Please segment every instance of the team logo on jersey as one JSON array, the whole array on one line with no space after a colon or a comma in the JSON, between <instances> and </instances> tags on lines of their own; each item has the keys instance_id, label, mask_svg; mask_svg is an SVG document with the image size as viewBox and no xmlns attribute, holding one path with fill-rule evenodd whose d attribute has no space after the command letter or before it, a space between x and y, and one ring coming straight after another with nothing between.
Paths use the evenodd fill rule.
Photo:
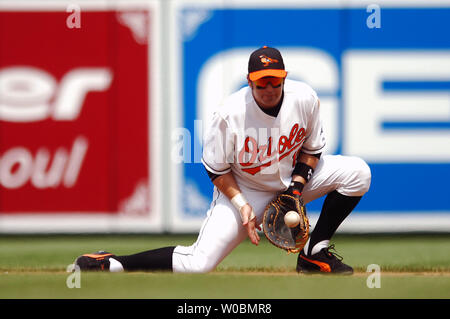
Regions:
<instances>
[{"instance_id":1,"label":"team logo on jersey","mask_svg":"<svg viewBox=\"0 0 450 319\"><path fill-rule=\"evenodd\" d=\"M290 131L289 136L281 135L278 141L278 147L274 150L272 149L273 137L269 137L267 144L259 145L255 138L248 136L245 138L244 145L238 155L238 159L243 171L252 175L254 175L266 167L268 167L280 161L291 154L294 150L300 149L306 137L306 130L299 127L299 124L294 124ZM293 156L295 161L297 152L294 152ZM254 163L259 165L251 167ZM250 157L246 162L246 158Z\"/></svg>"},{"instance_id":2,"label":"team logo on jersey","mask_svg":"<svg viewBox=\"0 0 450 319\"><path fill-rule=\"evenodd\" d=\"M264 66L265 67L266 67L273 63L277 63L280 62L276 59L271 58L266 56L267 55L260 55L259 57Z\"/></svg>"}]
</instances>

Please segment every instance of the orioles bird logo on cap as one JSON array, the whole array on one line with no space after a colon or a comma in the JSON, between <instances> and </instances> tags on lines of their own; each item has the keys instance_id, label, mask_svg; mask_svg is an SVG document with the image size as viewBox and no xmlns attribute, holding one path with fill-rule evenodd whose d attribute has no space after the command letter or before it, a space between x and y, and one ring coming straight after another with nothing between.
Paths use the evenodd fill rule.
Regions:
<instances>
[{"instance_id":1,"label":"orioles bird logo on cap","mask_svg":"<svg viewBox=\"0 0 450 319\"><path fill-rule=\"evenodd\" d=\"M279 61L266 56L267 55L260 55L259 57L265 68L266 67L270 65L268 64L274 63L278 63Z\"/></svg>"}]
</instances>

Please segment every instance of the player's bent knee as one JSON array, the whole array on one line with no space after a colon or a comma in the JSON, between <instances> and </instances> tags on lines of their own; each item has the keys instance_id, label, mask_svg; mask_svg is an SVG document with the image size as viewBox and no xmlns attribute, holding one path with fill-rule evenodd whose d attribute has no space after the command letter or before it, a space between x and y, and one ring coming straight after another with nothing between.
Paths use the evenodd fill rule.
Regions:
<instances>
[{"instance_id":1,"label":"player's bent knee","mask_svg":"<svg viewBox=\"0 0 450 319\"><path fill-rule=\"evenodd\" d=\"M212 271L216 268L216 264L214 263L210 260L207 258L203 257L201 258L197 258L191 265L191 269L188 270L188 272L195 273L207 273Z\"/></svg>"},{"instance_id":2,"label":"player's bent knee","mask_svg":"<svg viewBox=\"0 0 450 319\"><path fill-rule=\"evenodd\" d=\"M201 253L197 250L193 246L189 247L178 246L175 251L173 257L173 271L181 273L206 273L211 271L215 269L218 263L215 260L215 258L209 257Z\"/></svg>"},{"instance_id":3,"label":"player's bent knee","mask_svg":"<svg viewBox=\"0 0 450 319\"><path fill-rule=\"evenodd\" d=\"M342 174L347 177L342 180L341 185L337 190L342 194L348 196L362 196L369 190L371 181L371 172L370 168L365 161L360 158L356 157L346 157L346 163L345 168L343 168Z\"/></svg>"},{"instance_id":4,"label":"player's bent knee","mask_svg":"<svg viewBox=\"0 0 450 319\"><path fill-rule=\"evenodd\" d=\"M355 190L358 194L358 196L362 196L364 194L369 190L371 182L371 170L367 163L364 160L360 158L354 158L354 171L356 175L355 178L358 186Z\"/></svg>"}]
</instances>

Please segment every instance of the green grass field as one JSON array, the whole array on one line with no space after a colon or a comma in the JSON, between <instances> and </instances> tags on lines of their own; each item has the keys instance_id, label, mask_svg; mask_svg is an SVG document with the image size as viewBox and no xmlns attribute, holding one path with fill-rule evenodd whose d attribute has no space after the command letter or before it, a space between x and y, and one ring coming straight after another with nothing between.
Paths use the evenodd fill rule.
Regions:
<instances>
[{"instance_id":1,"label":"green grass field","mask_svg":"<svg viewBox=\"0 0 450 319\"><path fill-rule=\"evenodd\" d=\"M418 235L386 236L341 235L334 238L338 253L344 257L344 261L356 269L354 276L315 276L300 275L295 272L296 255L288 254L272 246L263 237L260 245L256 247L246 240L221 263L216 271L206 274L138 273L81 273L80 288L67 288L66 281L70 274L65 270L78 255L102 249L121 255L177 244L189 245L195 240L195 236L118 235L104 236L84 235L54 236L0 236L0 298L106 298L211 299L247 298L252 299L268 298L272 299L325 298L419 298L450 299L450 255L449 251L450 235ZM367 278L372 274L365 271L370 263L381 266L380 288L367 288Z\"/></svg>"}]
</instances>

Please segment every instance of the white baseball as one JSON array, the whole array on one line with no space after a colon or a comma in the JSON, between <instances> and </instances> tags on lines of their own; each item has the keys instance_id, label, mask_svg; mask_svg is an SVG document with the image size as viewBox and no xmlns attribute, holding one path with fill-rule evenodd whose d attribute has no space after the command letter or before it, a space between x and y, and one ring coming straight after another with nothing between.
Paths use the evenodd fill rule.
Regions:
<instances>
[{"instance_id":1,"label":"white baseball","mask_svg":"<svg viewBox=\"0 0 450 319\"><path fill-rule=\"evenodd\" d=\"M284 219L285 223L288 227L292 228L296 226L300 223L300 215L295 211L290 211L285 214Z\"/></svg>"}]
</instances>

